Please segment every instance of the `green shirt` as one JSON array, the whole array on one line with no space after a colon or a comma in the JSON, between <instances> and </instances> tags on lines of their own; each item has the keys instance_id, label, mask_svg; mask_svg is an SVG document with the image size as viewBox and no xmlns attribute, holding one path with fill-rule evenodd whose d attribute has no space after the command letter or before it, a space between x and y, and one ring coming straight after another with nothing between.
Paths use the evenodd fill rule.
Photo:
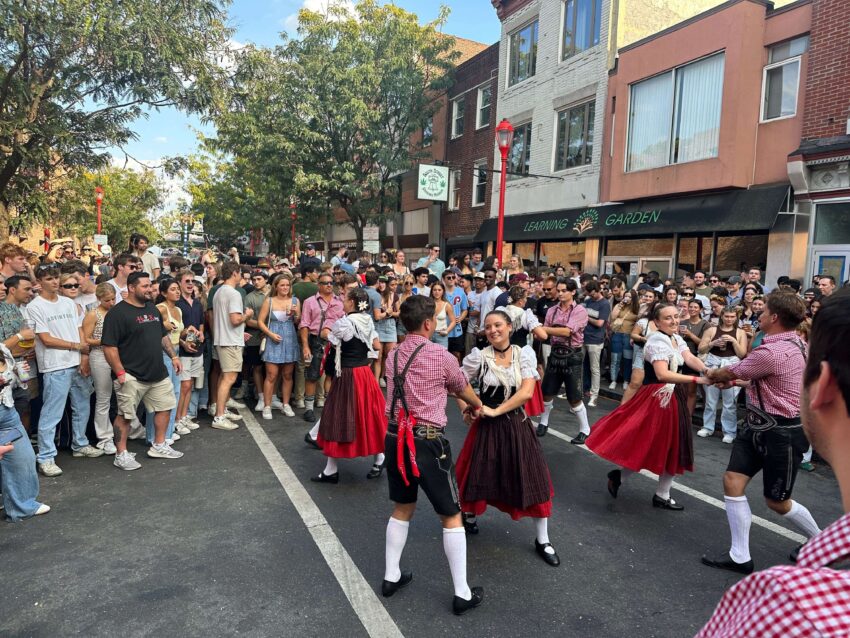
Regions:
<instances>
[{"instance_id":1,"label":"green shirt","mask_svg":"<svg viewBox=\"0 0 850 638\"><path fill-rule=\"evenodd\" d=\"M315 295L318 293L318 286L316 283L308 281L300 281L293 285L292 292L293 296L298 299L302 306L306 299Z\"/></svg>"},{"instance_id":2,"label":"green shirt","mask_svg":"<svg viewBox=\"0 0 850 638\"><path fill-rule=\"evenodd\" d=\"M253 320L259 320L260 312L263 305L268 303L268 297L262 292L258 290L254 290L245 297L245 307L253 310ZM250 328L246 326L246 330L250 336L249 340L246 342L246 346L259 346L263 333L257 328Z\"/></svg>"}]
</instances>

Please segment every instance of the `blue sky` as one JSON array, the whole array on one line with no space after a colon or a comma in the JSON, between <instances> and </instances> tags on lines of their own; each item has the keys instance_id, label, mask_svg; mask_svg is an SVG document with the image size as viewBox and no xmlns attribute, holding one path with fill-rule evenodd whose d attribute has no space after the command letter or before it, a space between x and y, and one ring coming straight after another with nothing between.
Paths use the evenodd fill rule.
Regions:
<instances>
[{"instance_id":1,"label":"blue sky","mask_svg":"<svg viewBox=\"0 0 850 638\"><path fill-rule=\"evenodd\" d=\"M304 5L314 9L325 4L328 0L234 0L229 9L231 24L236 30L232 38L238 42L270 46L279 42L280 31L290 30L294 33L297 11ZM127 150L132 156L142 161L154 161L159 157L189 154L197 147L195 130L201 127L199 120L172 109L153 112L148 119L140 119L133 126L139 139L127 145ZM395 4L418 15L423 23L435 19L441 4L449 5L451 12L445 29L446 33L490 44L499 40L500 24L490 0L443 0L396 0ZM114 159L123 161L123 155L119 155Z\"/></svg>"}]
</instances>

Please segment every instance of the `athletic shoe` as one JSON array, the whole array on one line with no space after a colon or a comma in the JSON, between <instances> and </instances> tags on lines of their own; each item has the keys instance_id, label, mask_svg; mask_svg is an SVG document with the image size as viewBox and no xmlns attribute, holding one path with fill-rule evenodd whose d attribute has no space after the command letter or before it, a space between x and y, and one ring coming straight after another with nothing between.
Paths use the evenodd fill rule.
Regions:
<instances>
[{"instance_id":1,"label":"athletic shoe","mask_svg":"<svg viewBox=\"0 0 850 638\"><path fill-rule=\"evenodd\" d=\"M46 514L51 511L51 507L45 504L40 504L38 508L34 513L34 516L38 516Z\"/></svg>"},{"instance_id":2,"label":"athletic shoe","mask_svg":"<svg viewBox=\"0 0 850 638\"><path fill-rule=\"evenodd\" d=\"M281 400L278 396L274 395L273 396L270 405L271 409L282 410L283 408L283 404Z\"/></svg>"},{"instance_id":3,"label":"athletic shoe","mask_svg":"<svg viewBox=\"0 0 850 638\"><path fill-rule=\"evenodd\" d=\"M313 410L311 409L305 412L303 416L304 420L310 422L315 422L316 418Z\"/></svg>"},{"instance_id":4,"label":"athletic shoe","mask_svg":"<svg viewBox=\"0 0 850 638\"><path fill-rule=\"evenodd\" d=\"M102 450L105 455L114 455L117 451L115 446L113 440L109 439L110 440L100 441L97 445L97 447Z\"/></svg>"},{"instance_id":5,"label":"athletic shoe","mask_svg":"<svg viewBox=\"0 0 850 638\"><path fill-rule=\"evenodd\" d=\"M697 433L698 438L699 437L704 438L712 437L713 433L713 430L710 430L706 428L701 428Z\"/></svg>"},{"instance_id":6,"label":"athletic shoe","mask_svg":"<svg viewBox=\"0 0 850 638\"><path fill-rule=\"evenodd\" d=\"M214 418L211 427L216 429L227 430L234 430L239 428L239 424L233 422L229 419L224 416L218 416Z\"/></svg>"},{"instance_id":7,"label":"athletic shoe","mask_svg":"<svg viewBox=\"0 0 850 638\"><path fill-rule=\"evenodd\" d=\"M386 388L386 382L384 378L381 378L379 381L379 386L382 388Z\"/></svg>"},{"instance_id":8,"label":"athletic shoe","mask_svg":"<svg viewBox=\"0 0 850 638\"><path fill-rule=\"evenodd\" d=\"M588 400L588 401L586 405L588 407L597 407L597 397L593 396Z\"/></svg>"},{"instance_id":9,"label":"athletic shoe","mask_svg":"<svg viewBox=\"0 0 850 638\"><path fill-rule=\"evenodd\" d=\"M261 412L263 409L265 404L264 403L264 398L262 393L261 392L258 396L258 401L254 409L254 411Z\"/></svg>"},{"instance_id":10,"label":"athletic shoe","mask_svg":"<svg viewBox=\"0 0 850 638\"><path fill-rule=\"evenodd\" d=\"M282 411L285 416L290 417L294 417L294 412L292 408L291 408L289 404L283 404Z\"/></svg>"},{"instance_id":11,"label":"athletic shoe","mask_svg":"<svg viewBox=\"0 0 850 638\"><path fill-rule=\"evenodd\" d=\"M325 399L323 398L317 398L315 402L315 407L318 408L323 408L325 404Z\"/></svg>"},{"instance_id":12,"label":"athletic shoe","mask_svg":"<svg viewBox=\"0 0 850 638\"><path fill-rule=\"evenodd\" d=\"M272 408L270 407L264 407L262 411L262 418L265 420L272 420L273 416L272 415Z\"/></svg>"},{"instance_id":13,"label":"athletic shoe","mask_svg":"<svg viewBox=\"0 0 850 638\"><path fill-rule=\"evenodd\" d=\"M72 452L72 456L78 458L83 457L92 458L96 458L104 455L104 450L98 448L90 445L86 445Z\"/></svg>"},{"instance_id":14,"label":"athletic shoe","mask_svg":"<svg viewBox=\"0 0 850 638\"><path fill-rule=\"evenodd\" d=\"M609 389L611 390L615 390L617 386L617 382L616 381L612 381L609 385Z\"/></svg>"},{"instance_id":15,"label":"athletic shoe","mask_svg":"<svg viewBox=\"0 0 850 638\"><path fill-rule=\"evenodd\" d=\"M303 409L305 408L305 404L303 399L295 399L291 401L291 406L296 409Z\"/></svg>"},{"instance_id":16,"label":"athletic shoe","mask_svg":"<svg viewBox=\"0 0 850 638\"><path fill-rule=\"evenodd\" d=\"M38 463L38 469L44 476L49 477L55 477L61 475L63 472L53 460L49 460L42 463Z\"/></svg>"},{"instance_id":17,"label":"athletic shoe","mask_svg":"<svg viewBox=\"0 0 850 638\"><path fill-rule=\"evenodd\" d=\"M622 388L624 391L628 389L628 385L629 385L627 381L624 381L622 385Z\"/></svg>"},{"instance_id":18,"label":"athletic shoe","mask_svg":"<svg viewBox=\"0 0 850 638\"><path fill-rule=\"evenodd\" d=\"M147 455L152 458L175 459L181 458L184 453L174 450L167 442L162 444L153 444L147 451Z\"/></svg>"},{"instance_id":19,"label":"athletic shoe","mask_svg":"<svg viewBox=\"0 0 850 638\"><path fill-rule=\"evenodd\" d=\"M216 413L216 404L214 403L209 403L206 409L209 416L214 416Z\"/></svg>"},{"instance_id":20,"label":"athletic shoe","mask_svg":"<svg viewBox=\"0 0 850 638\"><path fill-rule=\"evenodd\" d=\"M175 424L175 431L178 435L182 436L187 435L192 431L184 425L183 419Z\"/></svg>"},{"instance_id":21,"label":"athletic shoe","mask_svg":"<svg viewBox=\"0 0 850 638\"><path fill-rule=\"evenodd\" d=\"M127 471L137 470L143 466L135 460L134 455L126 451L115 455L113 465L118 468Z\"/></svg>"},{"instance_id":22,"label":"athletic shoe","mask_svg":"<svg viewBox=\"0 0 850 638\"><path fill-rule=\"evenodd\" d=\"M734 441L735 437L730 435L724 435L721 441L725 444L732 444Z\"/></svg>"},{"instance_id":23,"label":"athletic shoe","mask_svg":"<svg viewBox=\"0 0 850 638\"><path fill-rule=\"evenodd\" d=\"M175 442L180 440L182 438L178 432L174 431L171 438L167 439L168 444L171 445Z\"/></svg>"},{"instance_id":24,"label":"athletic shoe","mask_svg":"<svg viewBox=\"0 0 850 638\"><path fill-rule=\"evenodd\" d=\"M229 408L235 409L246 408L245 404L241 403L237 401L232 398L229 398L226 404L226 407Z\"/></svg>"},{"instance_id":25,"label":"athletic shoe","mask_svg":"<svg viewBox=\"0 0 850 638\"><path fill-rule=\"evenodd\" d=\"M234 395L234 399L240 400L245 398L246 396L247 384L243 383L236 391Z\"/></svg>"},{"instance_id":26,"label":"athletic shoe","mask_svg":"<svg viewBox=\"0 0 850 638\"><path fill-rule=\"evenodd\" d=\"M565 400L568 398L566 394L567 393L565 393L557 395L557 398Z\"/></svg>"},{"instance_id":27,"label":"athletic shoe","mask_svg":"<svg viewBox=\"0 0 850 638\"><path fill-rule=\"evenodd\" d=\"M237 421L242 420L242 416L240 414L236 413L229 412L225 412L222 416L223 416L229 420L233 421Z\"/></svg>"},{"instance_id":28,"label":"athletic shoe","mask_svg":"<svg viewBox=\"0 0 850 638\"><path fill-rule=\"evenodd\" d=\"M815 467L813 463L804 461L800 463L799 468L805 471L810 472L814 471Z\"/></svg>"},{"instance_id":29,"label":"athletic shoe","mask_svg":"<svg viewBox=\"0 0 850 638\"><path fill-rule=\"evenodd\" d=\"M196 430L200 428L200 425L192 421L191 417L187 415L184 419L184 426L190 430Z\"/></svg>"}]
</instances>

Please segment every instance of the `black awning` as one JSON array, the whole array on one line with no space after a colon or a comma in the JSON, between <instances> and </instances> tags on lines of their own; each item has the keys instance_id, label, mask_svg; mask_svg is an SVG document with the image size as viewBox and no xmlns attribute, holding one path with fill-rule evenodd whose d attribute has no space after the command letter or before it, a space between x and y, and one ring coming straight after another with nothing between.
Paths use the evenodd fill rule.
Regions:
<instances>
[{"instance_id":1,"label":"black awning","mask_svg":"<svg viewBox=\"0 0 850 638\"><path fill-rule=\"evenodd\" d=\"M504 239L513 242L548 240L578 240L583 238L637 236L680 233L770 230L789 189L787 185L771 186L677 198L637 200L621 204L611 204L588 208L560 210L528 215L506 216L504 222ZM475 238L479 242L496 240L497 218L489 218L483 222Z\"/></svg>"}]
</instances>

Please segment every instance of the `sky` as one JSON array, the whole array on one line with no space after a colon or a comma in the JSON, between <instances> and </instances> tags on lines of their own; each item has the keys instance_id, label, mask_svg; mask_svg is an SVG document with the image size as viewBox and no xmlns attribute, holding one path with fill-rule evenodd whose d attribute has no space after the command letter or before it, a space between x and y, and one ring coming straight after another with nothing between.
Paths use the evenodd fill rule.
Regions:
<instances>
[{"instance_id":1,"label":"sky","mask_svg":"<svg viewBox=\"0 0 850 638\"><path fill-rule=\"evenodd\" d=\"M237 43L251 43L264 46L273 46L279 42L279 35L283 30L295 35L298 9L305 7L319 11L329 0L233 0L228 11L235 32L232 37ZM152 112L147 119L139 119L132 126L139 138L128 144L126 150L133 157L146 163L155 164L160 157L190 154L197 146L197 131L211 132L210 128L204 128L198 118L188 116L174 109L166 109L159 112ZM500 34L500 24L490 0L395 0L395 4L418 15L421 22L426 23L436 18L441 4L449 6L451 10L445 29L446 33L488 44L496 43ZM113 160L119 165L124 163L123 154L115 153Z\"/></svg>"}]
</instances>

